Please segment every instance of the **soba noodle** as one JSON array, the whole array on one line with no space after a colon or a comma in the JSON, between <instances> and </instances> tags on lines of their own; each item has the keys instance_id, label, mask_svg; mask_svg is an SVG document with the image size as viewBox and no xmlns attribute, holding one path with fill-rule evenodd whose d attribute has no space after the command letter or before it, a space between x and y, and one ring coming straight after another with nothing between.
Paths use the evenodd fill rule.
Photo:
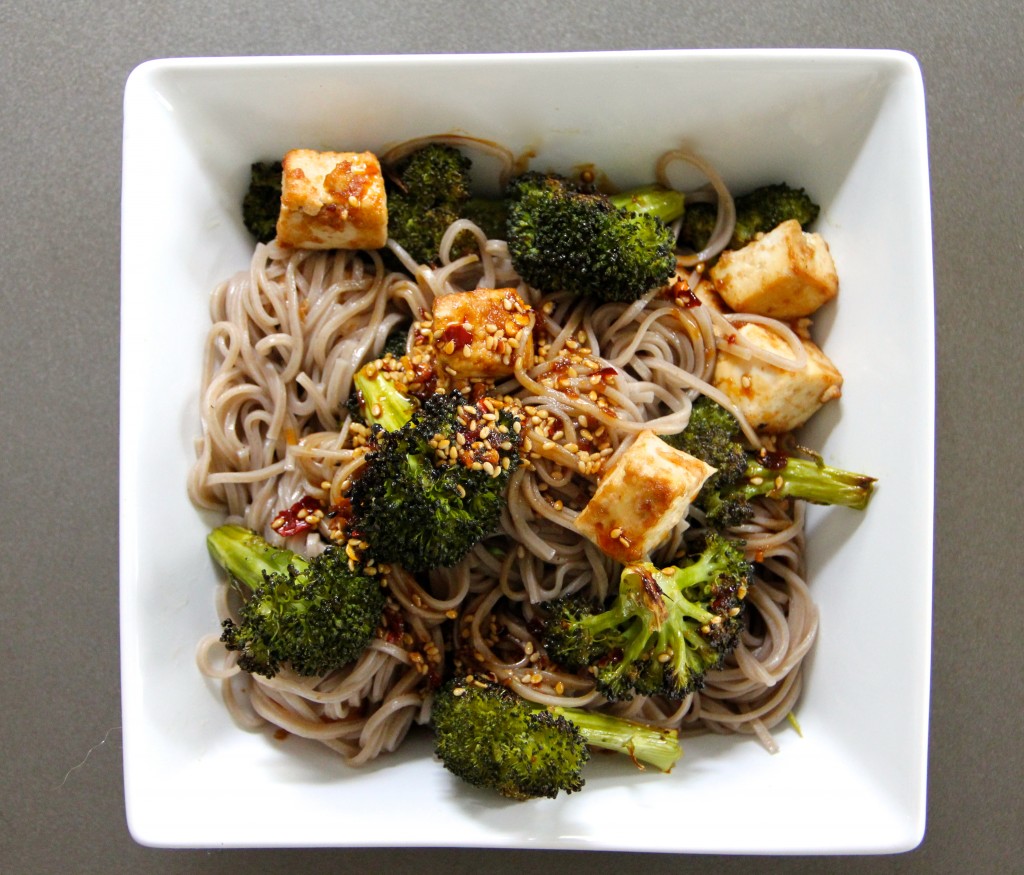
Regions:
<instances>
[{"instance_id":1,"label":"soba noodle","mask_svg":"<svg viewBox=\"0 0 1024 875\"><path fill-rule=\"evenodd\" d=\"M528 462L512 476L499 532L483 541L457 566L418 578L394 567L387 582L397 632L376 639L356 662L325 677L301 677L285 669L271 679L242 672L214 635L203 640L197 653L201 671L222 683L225 704L243 727L273 726L324 743L354 766L396 749L412 726L428 721L433 685L451 666L454 647L530 701L605 708L632 718L685 731L754 734L771 747L770 729L790 713L801 689L801 663L816 637L817 613L804 577L802 509L765 500L741 533L759 574L748 598L748 628L726 668L709 674L704 688L680 702L643 697L609 706L587 677L560 671L547 662L535 630L547 600L575 592L603 600L615 591L619 568L596 545L576 531L572 523L607 468L643 428L673 434L686 426L693 398L704 393L739 414L728 398L710 384L716 353L716 330L729 332L728 319L706 307L685 307L658 289L634 304L599 304L565 294L543 295L519 281L503 241L489 240L472 224L460 220L445 237L440 268L419 267L392 241L388 246L408 272L388 270L378 252L308 251L257 244L249 269L220 284L212 294L202 382L202 434L188 488L193 501L304 555L316 555L327 542L317 530L285 541L270 525L276 514L308 494L328 505L336 503L363 463L345 406L358 368L378 356L391 330L424 319L436 296L461 289L515 287L534 309L544 350L536 365L495 386L495 392L515 396L545 430L527 425ZM732 198L713 169L705 166L720 205L720 220L708 249L680 262L681 277L696 288L703 262L723 246L732 232ZM457 233L468 229L476 236L479 252L454 261L445 255ZM610 366L619 376L604 398L615 414L592 399L592 377ZM607 448L581 472L576 448L601 431ZM667 566L683 544L683 522L651 558ZM570 351L577 365L569 378L550 380L549 362ZM235 616L237 594L222 582L215 603L219 617ZM759 317L790 342L794 360L771 363L798 368L800 344L787 326ZM673 160L693 157L669 152L657 169L662 177ZM756 348L732 345L733 354L763 356ZM757 446L760 438L739 415L748 439ZM700 513L693 509L688 525L700 526Z\"/></svg>"}]
</instances>

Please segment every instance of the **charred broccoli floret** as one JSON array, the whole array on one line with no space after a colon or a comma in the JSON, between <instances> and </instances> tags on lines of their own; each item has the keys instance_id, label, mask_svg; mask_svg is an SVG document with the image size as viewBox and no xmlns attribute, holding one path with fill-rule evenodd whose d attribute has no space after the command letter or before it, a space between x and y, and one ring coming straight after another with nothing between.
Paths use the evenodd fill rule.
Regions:
<instances>
[{"instance_id":1,"label":"charred broccoli floret","mask_svg":"<svg viewBox=\"0 0 1024 875\"><path fill-rule=\"evenodd\" d=\"M709 398L703 397L694 403L689 424L682 433L664 437L671 445L701 459L718 470L706 481L694 503L705 512L708 525L719 529L742 525L754 515L751 499L761 495L777 499L794 498L824 505L838 505L860 510L866 507L874 489L875 478L827 466L818 459L808 459L777 452L750 451L740 442L741 432L738 423L728 411Z\"/></svg>"},{"instance_id":2,"label":"charred broccoli floret","mask_svg":"<svg viewBox=\"0 0 1024 875\"><path fill-rule=\"evenodd\" d=\"M460 217L462 208L470 195L469 189L471 161L453 147L444 144L432 143L411 153L400 161L385 177L388 214L388 234L420 264L437 264L441 240L449 225Z\"/></svg>"},{"instance_id":3,"label":"charred broccoli floret","mask_svg":"<svg viewBox=\"0 0 1024 875\"><path fill-rule=\"evenodd\" d=\"M370 365L371 377L365 367L355 381L362 397L364 415L373 428L370 451L365 457L365 468L349 490L352 512L349 531L366 545L366 555L378 562L399 564L412 572L452 566L461 560L477 542L497 528L510 475L518 467L521 437L517 429L518 414L495 399L469 400L456 391L431 395L418 408L386 370Z\"/></svg>"},{"instance_id":4,"label":"charred broccoli floret","mask_svg":"<svg viewBox=\"0 0 1024 875\"><path fill-rule=\"evenodd\" d=\"M273 677L285 663L301 675L321 675L350 663L361 654L376 632L384 609L385 593L378 579L351 568L345 553L331 546L310 561L289 550L272 547L263 537L239 525L223 525L208 535L208 548L215 559L228 573L244 599L239 622L224 619L221 640L229 650L239 652L238 666L247 672Z\"/></svg>"},{"instance_id":5,"label":"charred broccoli floret","mask_svg":"<svg viewBox=\"0 0 1024 875\"><path fill-rule=\"evenodd\" d=\"M753 581L753 567L745 560L742 544L711 533L698 556L681 560L681 565L660 569L648 561L628 565L622 572L618 593L610 605L603 611L577 596L555 601L545 625L544 647L551 658L570 669L591 671L599 691L612 701L629 699L636 695L659 695L677 700L702 687L706 673L721 666L726 656L735 648L742 628L743 601Z\"/></svg>"},{"instance_id":6,"label":"charred broccoli floret","mask_svg":"<svg viewBox=\"0 0 1024 875\"><path fill-rule=\"evenodd\" d=\"M251 165L249 186L242 203L243 224L257 240L264 243L271 241L276 237L276 225L280 210L280 202L282 190L282 177L283 167L281 161L257 162Z\"/></svg>"},{"instance_id":7,"label":"charred broccoli floret","mask_svg":"<svg viewBox=\"0 0 1024 875\"><path fill-rule=\"evenodd\" d=\"M398 358L406 354L409 334L409 323L402 323L394 328L388 335L386 339L381 353L382 357L389 355Z\"/></svg>"},{"instance_id":8,"label":"charred broccoli floret","mask_svg":"<svg viewBox=\"0 0 1024 875\"><path fill-rule=\"evenodd\" d=\"M819 215L819 207L802 188L794 189L783 182L761 187L735 199L736 225L727 248L737 249L752 241L758 233L767 233L786 220L795 219L806 229ZM704 248L710 238L717 219L717 206L705 203L695 203L687 206L679 235L679 243L698 251Z\"/></svg>"},{"instance_id":9,"label":"charred broccoli floret","mask_svg":"<svg viewBox=\"0 0 1024 875\"><path fill-rule=\"evenodd\" d=\"M654 287L667 283L675 270L674 237L665 223L683 214L682 194L652 187L611 197L583 190L562 176L529 172L511 181L505 194L508 201L507 240L513 265L524 281L545 292L567 291L607 301L633 301Z\"/></svg>"},{"instance_id":10,"label":"charred broccoli floret","mask_svg":"<svg viewBox=\"0 0 1024 875\"><path fill-rule=\"evenodd\" d=\"M574 792L584 787L582 771L589 758L589 745L624 753L638 763L645 762L668 772L680 756L677 731L650 727L605 714L564 707L546 708L532 704L498 684L457 679L444 686L435 696L432 715L436 753L449 771L467 782L517 800L557 796L559 791Z\"/></svg>"}]
</instances>

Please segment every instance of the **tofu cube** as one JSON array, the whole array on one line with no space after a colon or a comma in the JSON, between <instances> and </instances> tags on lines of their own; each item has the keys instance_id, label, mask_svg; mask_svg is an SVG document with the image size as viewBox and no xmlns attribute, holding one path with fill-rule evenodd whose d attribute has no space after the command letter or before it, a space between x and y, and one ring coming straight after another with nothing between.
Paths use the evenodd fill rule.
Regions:
<instances>
[{"instance_id":1,"label":"tofu cube","mask_svg":"<svg viewBox=\"0 0 1024 875\"><path fill-rule=\"evenodd\" d=\"M623 564L640 561L658 546L687 514L690 504L706 481L716 470L701 460L670 446L651 430L645 430L638 435L635 441L618 459L601 481L594 495L578 516L575 523L577 530L595 543L608 555Z\"/></svg>"},{"instance_id":2,"label":"tofu cube","mask_svg":"<svg viewBox=\"0 0 1024 875\"><path fill-rule=\"evenodd\" d=\"M733 311L755 313L781 319L792 319L810 315L838 293L838 279L834 262L827 244L820 235L803 231L797 220L788 220L760 238L737 250L724 252L709 273L717 291Z\"/></svg>"},{"instance_id":3,"label":"tofu cube","mask_svg":"<svg viewBox=\"0 0 1024 875\"><path fill-rule=\"evenodd\" d=\"M810 340L801 340L807 354L807 364L802 370L790 371L754 358L749 359L719 351L712 382L733 401L756 430L763 433L778 434L794 430L804 423L825 403L841 396L842 375L821 349ZM737 327L737 332L752 346L783 356L792 357L792 348L779 334L759 324L747 323Z\"/></svg>"},{"instance_id":4,"label":"tofu cube","mask_svg":"<svg viewBox=\"0 0 1024 875\"><path fill-rule=\"evenodd\" d=\"M301 149L288 152L283 159L281 210L277 224L277 241L301 249L374 249L384 247L388 236L385 186L378 159L372 153L328 152Z\"/></svg>"},{"instance_id":5,"label":"tofu cube","mask_svg":"<svg viewBox=\"0 0 1024 875\"><path fill-rule=\"evenodd\" d=\"M433 307L433 339L439 365L451 376L466 378L499 378L511 375L519 363L523 368L532 367L534 360L533 335L534 313L513 288L498 289L479 289L442 295L435 299Z\"/></svg>"}]
</instances>

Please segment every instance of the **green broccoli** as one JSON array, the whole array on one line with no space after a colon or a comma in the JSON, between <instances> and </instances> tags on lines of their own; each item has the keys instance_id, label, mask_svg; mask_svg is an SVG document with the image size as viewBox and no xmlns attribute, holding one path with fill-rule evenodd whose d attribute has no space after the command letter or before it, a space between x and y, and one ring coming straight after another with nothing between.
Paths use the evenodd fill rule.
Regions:
<instances>
[{"instance_id":1,"label":"green broccoli","mask_svg":"<svg viewBox=\"0 0 1024 875\"><path fill-rule=\"evenodd\" d=\"M237 525L222 525L207 536L208 548L215 559L228 573L244 598L239 623L224 619L221 640L229 650L241 653L237 664L247 672L273 677L285 663L302 675L322 675L356 660L374 636L385 606L385 593L379 579L351 569L344 552L332 546L310 561L289 550L276 548L256 533Z\"/></svg>"},{"instance_id":2,"label":"green broccoli","mask_svg":"<svg viewBox=\"0 0 1024 875\"><path fill-rule=\"evenodd\" d=\"M353 382L362 420L371 425L377 424L389 432L400 430L411 418L416 409L416 402L403 391L394 381L398 378L393 368L396 362L393 356L386 356L364 366L354 375Z\"/></svg>"},{"instance_id":3,"label":"green broccoli","mask_svg":"<svg viewBox=\"0 0 1024 875\"><path fill-rule=\"evenodd\" d=\"M402 159L385 177L388 214L388 234L420 264L437 264L441 239L449 225L460 217L462 207L468 199L471 161L452 146L433 143L419 149Z\"/></svg>"},{"instance_id":4,"label":"green broccoli","mask_svg":"<svg viewBox=\"0 0 1024 875\"><path fill-rule=\"evenodd\" d=\"M389 355L398 358L406 354L407 350L409 333L409 323L401 323L389 332L384 344L381 354L382 357Z\"/></svg>"},{"instance_id":5,"label":"green broccoli","mask_svg":"<svg viewBox=\"0 0 1024 875\"><path fill-rule=\"evenodd\" d=\"M678 193L650 187L610 198L602 194L584 191L562 176L529 172L511 181L505 193L508 201L507 239L513 266L525 281L544 292L568 291L606 301L633 301L651 289L667 283L675 271L674 237L665 223L683 214L683 197Z\"/></svg>"},{"instance_id":6,"label":"green broccoli","mask_svg":"<svg viewBox=\"0 0 1024 875\"><path fill-rule=\"evenodd\" d=\"M256 162L251 165L249 186L242 203L243 224L259 242L269 242L276 237L276 225L280 210L280 202L282 190L282 177L283 167L280 161L272 162Z\"/></svg>"},{"instance_id":7,"label":"green broccoli","mask_svg":"<svg viewBox=\"0 0 1024 875\"><path fill-rule=\"evenodd\" d=\"M366 545L366 555L381 563L396 563L413 572L456 565L479 540L496 530L505 501L505 490L511 474L518 466L521 441L518 413L494 399L468 400L459 392L431 394L418 409L391 376L377 368L368 379L365 367L356 380L367 422L372 426L371 451L365 456L365 467L348 492L352 509L350 532Z\"/></svg>"},{"instance_id":8,"label":"green broccoli","mask_svg":"<svg viewBox=\"0 0 1024 875\"><path fill-rule=\"evenodd\" d=\"M508 202L503 198L493 199L472 197L462 206L460 217L471 220L481 228L489 239L504 239L506 231L508 214Z\"/></svg>"},{"instance_id":9,"label":"green broccoli","mask_svg":"<svg viewBox=\"0 0 1024 875\"><path fill-rule=\"evenodd\" d=\"M693 504L705 512L708 525L719 529L742 525L754 515L751 499L761 495L777 499L794 498L824 505L838 505L860 510L866 508L873 491L875 478L824 465L819 459L806 459L776 452L749 451L740 442L741 432L738 423L728 411L709 398L703 396L694 403L689 424L682 433L663 437L669 444L706 462L718 470L705 483Z\"/></svg>"},{"instance_id":10,"label":"green broccoli","mask_svg":"<svg viewBox=\"0 0 1024 875\"><path fill-rule=\"evenodd\" d=\"M743 625L743 601L753 581L753 566L745 560L742 544L713 533L708 535L702 553L678 566L659 569L648 561L628 565L622 572L617 595L605 611L596 610L588 601L576 596L553 601L545 627L544 644L549 657L571 670L588 670L594 676L597 689L612 701L631 699L635 695L659 695L677 700L702 687L707 671L719 668L738 642Z\"/></svg>"},{"instance_id":11,"label":"green broccoli","mask_svg":"<svg viewBox=\"0 0 1024 875\"><path fill-rule=\"evenodd\" d=\"M435 696L432 714L436 753L449 771L469 783L518 800L543 797L555 798L560 790L571 794L584 786L582 771L589 758L589 745L628 754L637 764L644 762L669 772L681 754L677 732L638 724L615 716L565 707L547 709L529 702L496 683L459 679L446 684Z\"/></svg>"},{"instance_id":12,"label":"green broccoli","mask_svg":"<svg viewBox=\"0 0 1024 875\"><path fill-rule=\"evenodd\" d=\"M736 225L727 248L737 249L752 241L758 233L767 233L786 220L795 219L806 229L819 215L819 206L813 202L803 188L795 189L783 183L760 187L735 199ZM697 203L688 205L679 234L679 243L685 245L698 252L706 246L714 228L717 217L717 206L706 203Z\"/></svg>"}]
</instances>

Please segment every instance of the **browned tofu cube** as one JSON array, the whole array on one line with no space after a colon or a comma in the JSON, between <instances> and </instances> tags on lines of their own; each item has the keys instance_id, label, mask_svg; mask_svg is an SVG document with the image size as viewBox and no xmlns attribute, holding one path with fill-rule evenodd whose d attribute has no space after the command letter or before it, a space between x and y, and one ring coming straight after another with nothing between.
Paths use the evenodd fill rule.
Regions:
<instances>
[{"instance_id":1,"label":"browned tofu cube","mask_svg":"<svg viewBox=\"0 0 1024 875\"><path fill-rule=\"evenodd\" d=\"M623 564L642 560L659 545L686 515L690 504L706 481L716 470L701 460L672 447L651 430L644 430L602 479L594 495L578 516L575 523L577 530L595 543L607 554Z\"/></svg>"},{"instance_id":2,"label":"browned tofu cube","mask_svg":"<svg viewBox=\"0 0 1024 875\"><path fill-rule=\"evenodd\" d=\"M384 247L388 237L385 187L378 159L372 153L328 152L301 149L288 152L283 159L281 210L277 224L277 240L282 244L305 249L374 249Z\"/></svg>"},{"instance_id":3,"label":"browned tofu cube","mask_svg":"<svg viewBox=\"0 0 1024 875\"><path fill-rule=\"evenodd\" d=\"M842 375L820 348L809 340L801 340L808 356L806 366L801 370L787 370L754 358L749 359L719 351L712 382L731 399L758 432L777 434L792 431L804 423L825 403L841 396ZM775 332L759 324L747 323L737 328L737 333L753 346L781 356L791 357L793 353L786 341Z\"/></svg>"},{"instance_id":4,"label":"browned tofu cube","mask_svg":"<svg viewBox=\"0 0 1024 875\"><path fill-rule=\"evenodd\" d=\"M466 378L501 378L512 374L518 364L525 369L532 366L534 359L532 329L534 320L532 309L512 288L498 289L479 289L442 295L435 299L433 307L433 334L438 363L450 376Z\"/></svg>"},{"instance_id":5,"label":"browned tofu cube","mask_svg":"<svg viewBox=\"0 0 1024 875\"><path fill-rule=\"evenodd\" d=\"M838 277L828 245L820 235L803 231L797 220L788 220L760 238L737 250L724 252L709 273L718 293L733 311L755 313L780 319L794 319L811 314L838 293Z\"/></svg>"}]
</instances>

